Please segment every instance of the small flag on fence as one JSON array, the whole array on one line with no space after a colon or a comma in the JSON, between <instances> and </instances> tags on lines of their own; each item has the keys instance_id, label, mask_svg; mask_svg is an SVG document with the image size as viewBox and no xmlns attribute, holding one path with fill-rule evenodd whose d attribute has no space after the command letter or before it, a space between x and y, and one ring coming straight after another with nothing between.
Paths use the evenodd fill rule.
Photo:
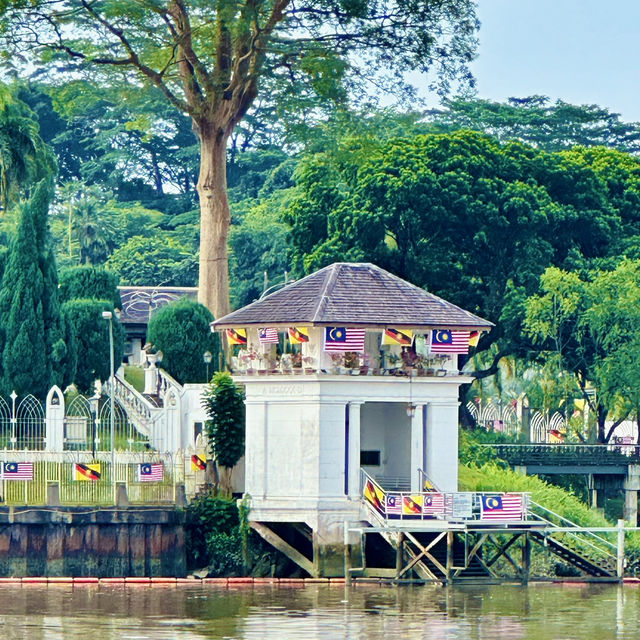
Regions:
<instances>
[{"instance_id":1,"label":"small flag on fence","mask_svg":"<svg viewBox=\"0 0 640 640\"><path fill-rule=\"evenodd\" d=\"M503 494L501 495L485 495L481 496L481 519L488 520L487 519L504 521L513 520L522 520L524 517L524 505L523 496L519 494Z\"/></svg>"},{"instance_id":2,"label":"small flag on fence","mask_svg":"<svg viewBox=\"0 0 640 640\"><path fill-rule=\"evenodd\" d=\"M384 513L384 509L383 505L385 502L385 497L384 492L373 484L371 480L367 480L364 489L364 497L375 509L381 513Z\"/></svg>"},{"instance_id":3,"label":"small flag on fence","mask_svg":"<svg viewBox=\"0 0 640 640\"><path fill-rule=\"evenodd\" d=\"M204 454L195 454L191 456L191 467L193 471L202 471L206 469L206 459Z\"/></svg>"},{"instance_id":4,"label":"small flag on fence","mask_svg":"<svg viewBox=\"0 0 640 640\"><path fill-rule=\"evenodd\" d=\"M258 328L258 337L260 344L279 343L279 336L277 328Z\"/></svg>"},{"instance_id":5,"label":"small flag on fence","mask_svg":"<svg viewBox=\"0 0 640 640\"><path fill-rule=\"evenodd\" d=\"M5 462L3 468L3 473L2 478L5 480L33 480L33 462Z\"/></svg>"},{"instance_id":6,"label":"small flag on fence","mask_svg":"<svg viewBox=\"0 0 640 640\"><path fill-rule=\"evenodd\" d=\"M423 509L423 514L428 515L443 515L445 512L445 502L444 495L440 493L432 493L424 496Z\"/></svg>"},{"instance_id":7,"label":"small flag on fence","mask_svg":"<svg viewBox=\"0 0 640 640\"><path fill-rule=\"evenodd\" d=\"M387 494L386 499L386 515L400 515L402 511L402 499L400 494Z\"/></svg>"},{"instance_id":8,"label":"small flag on fence","mask_svg":"<svg viewBox=\"0 0 640 640\"><path fill-rule=\"evenodd\" d=\"M137 480L140 482L147 482L162 481L163 477L164 467L162 463L143 463L138 465L138 469Z\"/></svg>"},{"instance_id":9,"label":"small flag on fence","mask_svg":"<svg viewBox=\"0 0 640 640\"><path fill-rule=\"evenodd\" d=\"M418 494L414 495L403 495L402 512L405 515L420 515L422 512L422 495Z\"/></svg>"},{"instance_id":10,"label":"small flag on fence","mask_svg":"<svg viewBox=\"0 0 640 640\"><path fill-rule=\"evenodd\" d=\"M101 479L101 467L100 463L93 463L89 464L83 463L74 463L74 481L97 481Z\"/></svg>"}]
</instances>

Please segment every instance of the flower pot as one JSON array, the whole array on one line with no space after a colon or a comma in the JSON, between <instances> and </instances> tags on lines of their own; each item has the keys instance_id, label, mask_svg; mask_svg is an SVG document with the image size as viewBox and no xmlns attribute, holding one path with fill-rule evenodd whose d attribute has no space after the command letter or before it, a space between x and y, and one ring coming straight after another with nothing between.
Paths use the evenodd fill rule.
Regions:
<instances>
[{"instance_id":1,"label":"flower pot","mask_svg":"<svg viewBox=\"0 0 640 640\"><path fill-rule=\"evenodd\" d=\"M303 370L306 375L310 375L315 373L315 369L311 367L307 367Z\"/></svg>"}]
</instances>

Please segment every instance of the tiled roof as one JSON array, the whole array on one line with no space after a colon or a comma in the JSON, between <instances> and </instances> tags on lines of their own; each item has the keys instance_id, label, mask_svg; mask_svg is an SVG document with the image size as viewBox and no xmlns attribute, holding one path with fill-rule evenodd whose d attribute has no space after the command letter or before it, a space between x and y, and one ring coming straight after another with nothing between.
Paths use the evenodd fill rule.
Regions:
<instances>
[{"instance_id":1,"label":"tiled roof","mask_svg":"<svg viewBox=\"0 0 640 640\"><path fill-rule=\"evenodd\" d=\"M271 294L223 317L212 323L215 329L252 326L318 326L383 327L388 326L412 328L448 328L489 329L493 324L413 285L370 263L334 263Z\"/></svg>"},{"instance_id":2,"label":"tiled roof","mask_svg":"<svg viewBox=\"0 0 640 640\"><path fill-rule=\"evenodd\" d=\"M148 324L150 317L156 309L183 298L197 299L197 287L127 286L118 286L122 303L122 313L120 317L120 322L127 324L135 323L140 324Z\"/></svg>"}]
</instances>

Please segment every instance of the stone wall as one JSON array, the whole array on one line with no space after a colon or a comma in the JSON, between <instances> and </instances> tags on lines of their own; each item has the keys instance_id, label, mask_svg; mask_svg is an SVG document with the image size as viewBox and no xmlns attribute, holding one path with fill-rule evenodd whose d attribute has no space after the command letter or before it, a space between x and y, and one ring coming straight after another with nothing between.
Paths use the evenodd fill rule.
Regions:
<instances>
[{"instance_id":1,"label":"stone wall","mask_svg":"<svg viewBox=\"0 0 640 640\"><path fill-rule=\"evenodd\" d=\"M57 576L83 577L87 576L106 577L184 577L186 573L184 522L184 511L173 508L132 507L124 508L64 507L46 508L23 508L1 507L0 512L0 577Z\"/></svg>"}]
</instances>

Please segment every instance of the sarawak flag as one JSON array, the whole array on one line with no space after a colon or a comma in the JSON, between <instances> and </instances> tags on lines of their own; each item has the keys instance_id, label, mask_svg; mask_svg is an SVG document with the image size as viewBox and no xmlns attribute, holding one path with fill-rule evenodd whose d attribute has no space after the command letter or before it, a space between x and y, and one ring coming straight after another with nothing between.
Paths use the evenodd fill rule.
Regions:
<instances>
[{"instance_id":1,"label":"sarawak flag","mask_svg":"<svg viewBox=\"0 0 640 640\"><path fill-rule=\"evenodd\" d=\"M74 481L98 481L101 477L101 467L100 463L93 463L89 464L81 463L74 463Z\"/></svg>"},{"instance_id":2,"label":"sarawak flag","mask_svg":"<svg viewBox=\"0 0 640 640\"><path fill-rule=\"evenodd\" d=\"M481 519L488 520L506 521L515 520L524 520L524 502L522 494L503 494L501 495L490 495L481 497Z\"/></svg>"},{"instance_id":3,"label":"sarawak flag","mask_svg":"<svg viewBox=\"0 0 640 640\"><path fill-rule=\"evenodd\" d=\"M402 513L405 515L420 515L422 512L422 495L417 494L415 495L403 495Z\"/></svg>"},{"instance_id":4,"label":"sarawak flag","mask_svg":"<svg viewBox=\"0 0 640 640\"><path fill-rule=\"evenodd\" d=\"M202 471L206 469L206 460L204 454L195 454L191 456L191 467L193 471Z\"/></svg>"},{"instance_id":5,"label":"sarawak flag","mask_svg":"<svg viewBox=\"0 0 640 640\"><path fill-rule=\"evenodd\" d=\"M143 463L138 465L137 481L142 482L146 482L163 481L163 475L164 467L162 463Z\"/></svg>"},{"instance_id":6,"label":"sarawak flag","mask_svg":"<svg viewBox=\"0 0 640 640\"><path fill-rule=\"evenodd\" d=\"M364 352L365 333L365 329L356 329L341 327L325 327L325 338L324 351L353 352Z\"/></svg>"},{"instance_id":7,"label":"sarawak flag","mask_svg":"<svg viewBox=\"0 0 640 640\"><path fill-rule=\"evenodd\" d=\"M258 337L260 344L279 343L279 336L277 328L258 328Z\"/></svg>"},{"instance_id":8,"label":"sarawak flag","mask_svg":"<svg viewBox=\"0 0 640 640\"><path fill-rule=\"evenodd\" d=\"M32 462L4 462L2 479L7 480L26 480L30 481L33 480L33 475L34 467Z\"/></svg>"},{"instance_id":9,"label":"sarawak flag","mask_svg":"<svg viewBox=\"0 0 640 640\"><path fill-rule=\"evenodd\" d=\"M478 331L473 331L470 333L469 340L469 346L473 347L477 347L480 337L480 332Z\"/></svg>"},{"instance_id":10,"label":"sarawak flag","mask_svg":"<svg viewBox=\"0 0 640 640\"><path fill-rule=\"evenodd\" d=\"M247 343L246 329L236 329L232 328L230 329L226 329L226 335L230 345L246 345Z\"/></svg>"},{"instance_id":11,"label":"sarawak flag","mask_svg":"<svg viewBox=\"0 0 640 640\"><path fill-rule=\"evenodd\" d=\"M384 514L385 511L383 506L385 503L385 496L383 492L376 487L370 480L367 480L364 489L364 498L378 511Z\"/></svg>"},{"instance_id":12,"label":"sarawak flag","mask_svg":"<svg viewBox=\"0 0 640 640\"><path fill-rule=\"evenodd\" d=\"M413 330L402 329L402 330L389 327L385 329L382 335L382 345L393 345L410 346L413 342Z\"/></svg>"},{"instance_id":13,"label":"sarawak flag","mask_svg":"<svg viewBox=\"0 0 640 640\"><path fill-rule=\"evenodd\" d=\"M309 343L309 332L308 328L300 327L289 327L288 331L290 342L293 344Z\"/></svg>"},{"instance_id":14,"label":"sarawak flag","mask_svg":"<svg viewBox=\"0 0 640 640\"><path fill-rule=\"evenodd\" d=\"M433 330L432 333L430 349L431 353L444 354L467 354L469 349L470 331L450 330L444 330Z\"/></svg>"}]
</instances>

